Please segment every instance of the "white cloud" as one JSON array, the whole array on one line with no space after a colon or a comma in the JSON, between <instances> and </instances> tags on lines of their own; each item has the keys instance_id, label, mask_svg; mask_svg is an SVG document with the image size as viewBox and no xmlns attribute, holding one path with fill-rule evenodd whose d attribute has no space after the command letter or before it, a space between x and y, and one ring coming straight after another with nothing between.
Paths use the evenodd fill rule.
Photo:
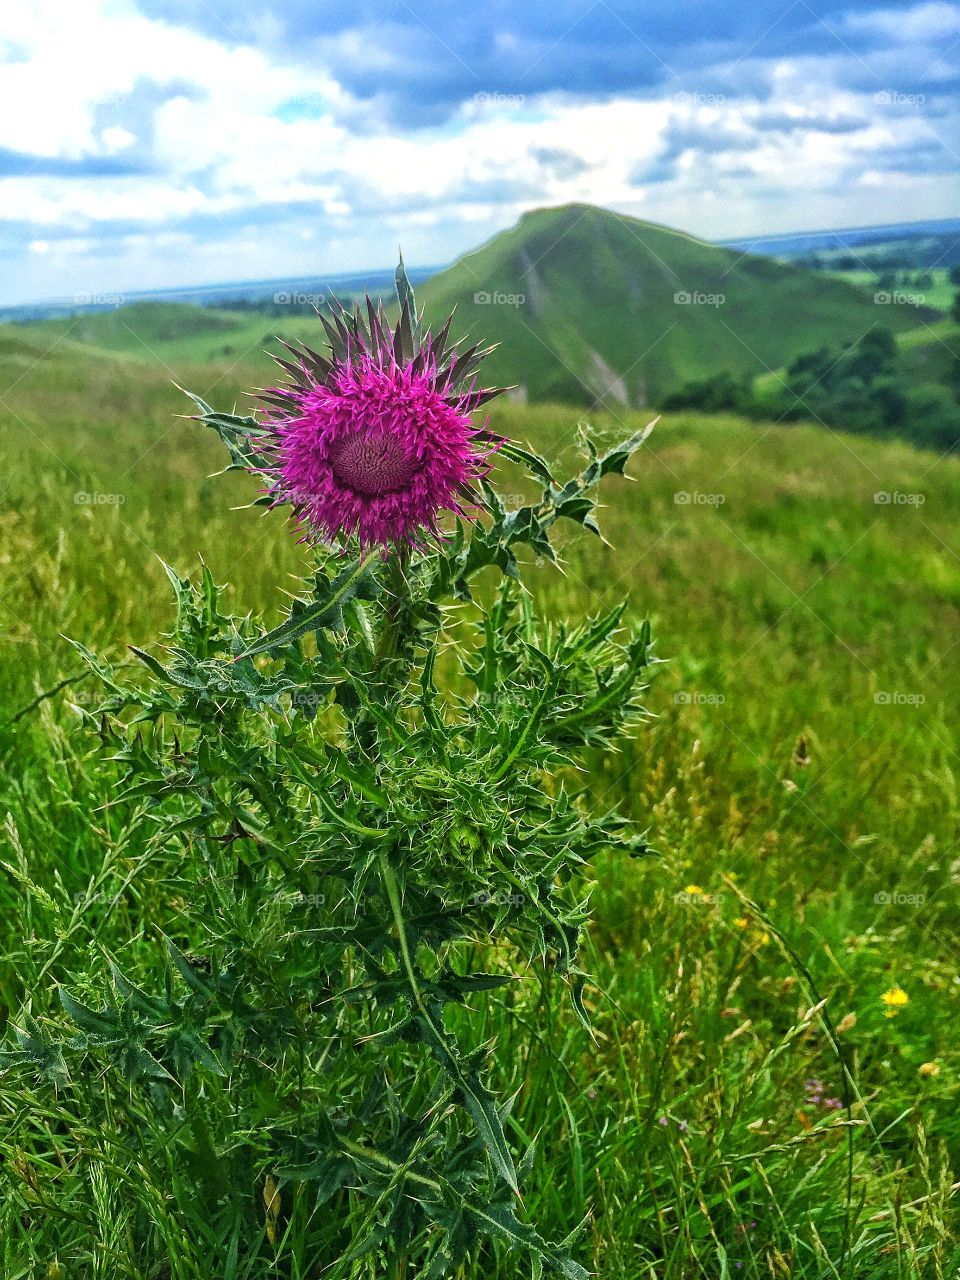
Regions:
<instances>
[{"instance_id":1,"label":"white cloud","mask_svg":"<svg viewBox=\"0 0 960 1280\"><path fill-rule=\"evenodd\" d=\"M109 126L102 130L100 137L104 148L109 154L114 154L130 147L136 140L136 135L122 126Z\"/></svg>"},{"instance_id":2,"label":"white cloud","mask_svg":"<svg viewBox=\"0 0 960 1280\"><path fill-rule=\"evenodd\" d=\"M13 177L0 181L0 197L6 214L41 227L87 228L99 222L136 220L147 224L161 224L172 218L181 218L203 212L226 212L241 206L239 199L227 197L212 198L197 188L187 185L175 187L159 180L130 178L102 179L89 183L45 177Z\"/></svg>"},{"instance_id":3,"label":"white cloud","mask_svg":"<svg viewBox=\"0 0 960 1280\"><path fill-rule=\"evenodd\" d=\"M852 31L866 32L886 38L897 44L925 44L960 33L960 6L938 0L905 8L887 8L861 13L846 14L844 25Z\"/></svg>"},{"instance_id":4,"label":"white cloud","mask_svg":"<svg viewBox=\"0 0 960 1280\"><path fill-rule=\"evenodd\" d=\"M28 56L5 66L0 83L0 146L47 156L77 157L96 152L94 124L97 106L117 102L141 81L189 83L209 99L224 120L258 119L292 96L310 92L324 95L330 102L347 105L349 100L330 77L290 65L273 64L262 52L250 47L229 47L207 37L141 15L129 0L70 0L35 0L29 5L10 5L4 13L5 36Z\"/></svg>"}]
</instances>

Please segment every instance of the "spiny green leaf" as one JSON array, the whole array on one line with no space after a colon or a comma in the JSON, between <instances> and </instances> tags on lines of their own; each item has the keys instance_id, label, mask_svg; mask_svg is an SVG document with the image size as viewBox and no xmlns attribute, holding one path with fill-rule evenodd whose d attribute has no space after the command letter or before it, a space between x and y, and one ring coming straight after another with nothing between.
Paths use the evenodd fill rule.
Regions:
<instances>
[{"instance_id":1,"label":"spiny green leaf","mask_svg":"<svg viewBox=\"0 0 960 1280\"><path fill-rule=\"evenodd\" d=\"M59 988L60 1001L67 1015L83 1030L99 1037L111 1037L117 1035L119 1028L119 1022L115 1011L107 1009L101 1012L96 1012L70 995L64 988Z\"/></svg>"},{"instance_id":2,"label":"spiny green leaf","mask_svg":"<svg viewBox=\"0 0 960 1280\"><path fill-rule=\"evenodd\" d=\"M255 443L263 433L263 429L254 417L215 412L200 396L178 386L197 406L200 420L216 432L227 449L231 460L229 470L248 470L260 465L260 457Z\"/></svg>"},{"instance_id":3,"label":"spiny green leaf","mask_svg":"<svg viewBox=\"0 0 960 1280\"><path fill-rule=\"evenodd\" d=\"M242 651L234 660L238 661L291 644L310 632L323 628L335 629L343 625L343 609L358 593L365 577L369 575L373 557L369 555L350 564L337 575L321 597L305 605L282 624Z\"/></svg>"}]
</instances>

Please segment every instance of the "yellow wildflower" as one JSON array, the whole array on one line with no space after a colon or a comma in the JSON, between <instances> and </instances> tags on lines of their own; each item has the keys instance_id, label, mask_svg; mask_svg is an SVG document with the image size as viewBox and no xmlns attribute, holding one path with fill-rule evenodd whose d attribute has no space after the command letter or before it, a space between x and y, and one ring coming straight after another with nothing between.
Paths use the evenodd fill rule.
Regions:
<instances>
[{"instance_id":1,"label":"yellow wildflower","mask_svg":"<svg viewBox=\"0 0 960 1280\"><path fill-rule=\"evenodd\" d=\"M881 995L881 1002L887 1006L885 1016L889 1018L895 1017L902 1007L906 1006L909 1002L910 996L898 985L894 985Z\"/></svg>"}]
</instances>

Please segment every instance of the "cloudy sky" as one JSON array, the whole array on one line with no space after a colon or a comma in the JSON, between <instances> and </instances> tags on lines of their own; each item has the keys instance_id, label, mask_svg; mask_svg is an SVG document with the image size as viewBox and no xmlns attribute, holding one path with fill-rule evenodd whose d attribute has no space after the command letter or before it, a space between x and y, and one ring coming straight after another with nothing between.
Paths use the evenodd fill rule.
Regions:
<instances>
[{"instance_id":1,"label":"cloudy sky","mask_svg":"<svg viewBox=\"0 0 960 1280\"><path fill-rule=\"evenodd\" d=\"M513 222L524 209L574 200L594 202L713 238L960 215L960 3L855 0L504 0L457 6L446 0L71 0L20 0L0 13L0 302L390 266L399 241L410 264L441 264Z\"/></svg>"}]
</instances>

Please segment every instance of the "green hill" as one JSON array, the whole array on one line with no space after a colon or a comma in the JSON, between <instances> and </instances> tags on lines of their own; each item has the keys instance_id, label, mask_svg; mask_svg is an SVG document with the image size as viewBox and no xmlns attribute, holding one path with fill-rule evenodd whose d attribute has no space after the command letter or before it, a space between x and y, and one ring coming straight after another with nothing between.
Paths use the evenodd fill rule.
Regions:
<instances>
[{"instance_id":1,"label":"green hill","mask_svg":"<svg viewBox=\"0 0 960 1280\"><path fill-rule=\"evenodd\" d=\"M877 308L868 295L845 281L709 244L687 234L587 205L571 205L527 213L514 228L501 234L419 287L418 297L431 321L438 321L456 305L461 326L473 336L503 343L488 367L497 380L522 385L531 400L638 405L654 403L687 380L727 370L740 375L780 367L802 351L855 339L879 322L899 333L918 324L916 308ZM940 319L932 309L923 318Z\"/></svg>"},{"instance_id":2,"label":"green hill","mask_svg":"<svg viewBox=\"0 0 960 1280\"><path fill-rule=\"evenodd\" d=\"M159 365L217 363L230 367L237 364L271 368L265 352L281 353L278 337L315 343L322 341L320 327L313 313L278 317L256 309L238 310L202 307L187 303L142 301L108 310L25 323L0 325L0 343L18 342L41 351L53 347L62 352L96 351L124 356Z\"/></svg>"},{"instance_id":3,"label":"green hill","mask_svg":"<svg viewBox=\"0 0 960 1280\"><path fill-rule=\"evenodd\" d=\"M228 333L239 328L239 319L232 315L183 303L140 301L116 309L47 321L29 327L37 332L66 337L75 342L99 346L114 351L137 353L145 342L164 344L184 341L203 335Z\"/></svg>"}]
</instances>

